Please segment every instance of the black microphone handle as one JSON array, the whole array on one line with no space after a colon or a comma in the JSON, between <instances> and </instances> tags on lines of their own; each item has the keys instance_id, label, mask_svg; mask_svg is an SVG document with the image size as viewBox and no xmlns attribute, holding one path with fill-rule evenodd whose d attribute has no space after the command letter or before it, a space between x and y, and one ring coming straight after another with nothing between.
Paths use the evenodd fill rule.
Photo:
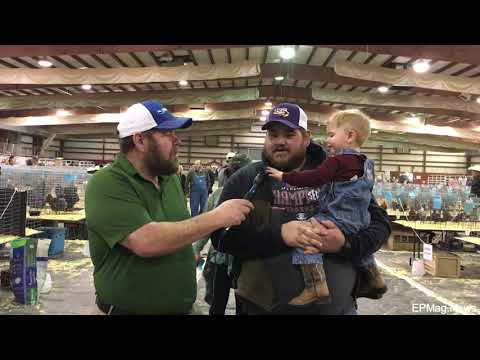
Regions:
<instances>
[{"instance_id":1,"label":"black microphone handle","mask_svg":"<svg viewBox=\"0 0 480 360\"><path fill-rule=\"evenodd\" d=\"M251 187L244 196L243 199L250 201L252 200L256 193L258 186L265 180L265 176L266 176L264 172L260 172L262 173L257 174ZM219 243L221 242L227 233L230 228L230 227L226 228L223 228L220 232L219 239Z\"/></svg>"}]
</instances>

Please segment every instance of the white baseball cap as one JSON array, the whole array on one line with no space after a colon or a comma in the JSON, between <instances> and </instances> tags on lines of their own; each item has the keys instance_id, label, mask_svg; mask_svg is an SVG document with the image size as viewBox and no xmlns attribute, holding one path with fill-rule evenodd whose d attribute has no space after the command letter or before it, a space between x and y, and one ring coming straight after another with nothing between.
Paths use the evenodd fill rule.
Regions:
<instances>
[{"instance_id":1,"label":"white baseball cap","mask_svg":"<svg viewBox=\"0 0 480 360\"><path fill-rule=\"evenodd\" d=\"M227 160L228 160L232 158L237 154L233 152L229 152L228 154L227 152L226 159Z\"/></svg>"},{"instance_id":2,"label":"white baseball cap","mask_svg":"<svg viewBox=\"0 0 480 360\"><path fill-rule=\"evenodd\" d=\"M119 137L123 138L155 128L164 131L169 131L181 128L188 128L192 123L192 118L176 117L172 114L160 103L152 101L144 101L146 102L137 103L129 107L121 116L117 129L119 133Z\"/></svg>"}]
</instances>

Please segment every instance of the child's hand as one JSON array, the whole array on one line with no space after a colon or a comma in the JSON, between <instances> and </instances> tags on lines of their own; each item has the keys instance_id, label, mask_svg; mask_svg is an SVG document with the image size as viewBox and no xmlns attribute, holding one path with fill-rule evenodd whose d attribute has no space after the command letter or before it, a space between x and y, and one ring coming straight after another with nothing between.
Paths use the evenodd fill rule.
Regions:
<instances>
[{"instance_id":1,"label":"child's hand","mask_svg":"<svg viewBox=\"0 0 480 360\"><path fill-rule=\"evenodd\" d=\"M266 173L271 177L280 182L282 181L283 174L284 173L280 171L270 167L267 167L266 169Z\"/></svg>"}]
</instances>

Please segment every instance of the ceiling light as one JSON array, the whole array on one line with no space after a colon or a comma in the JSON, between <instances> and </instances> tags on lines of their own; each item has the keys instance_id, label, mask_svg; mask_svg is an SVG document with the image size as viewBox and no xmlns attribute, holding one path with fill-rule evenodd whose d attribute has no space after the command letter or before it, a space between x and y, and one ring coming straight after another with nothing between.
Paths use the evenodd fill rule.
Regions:
<instances>
[{"instance_id":1,"label":"ceiling light","mask_svg":"<svg viewBox=\"0 0 480 360\"><path fill-rule=\"evenodd\" d=\"M271 103L273 102L268 101L266 103L265 101L265 106L269 108L271 108L273 104Z\"/></svg>"},{"instance_id":2,"label":"ceiling light","mask_svg":"<svg viewBox=\"0 0 480 360\"><path fill-rule=\"evenodd\" d=\"M285 47L280 50L280 55L283 59L287 60L291 59L295 56L295 52L294 48L290 47Z\"/></svg>"},{"instance_id":3,"label":"ceiling light","mask_svg":"<svg viewBox=\"0 0 480 360\"><path fill-rule=\"evenodd\" d=\"M479 103L480 103L480 97L477 97L476 102Z\"/></svg>"},{"instance_id":4,"label":"ceiling light","mask_svg":"<svg viewBox=\"0 0 480 360\"><path fill-rule=\"evenodd\" d=\"M267 110L262 110L262 112L261 112L263 116L268 116L270 112Z\"/></svg>"},{"instance_id":5,"label":"ceiling light","mask_svg":"<svg viewBox=\"0 0 480 360\"><path fill-rule=\"evenodd\" d=\"M376 134L380 131L377 130L372 130L372 134Z\"/></svg>"},{"instance_id":6,"label":"ceiling light","mask_svg":"<svg viewBox=\"0 0 480 360\"><path fill-rule=\"evenodd\" d=\"M284 80L284 76L276 76L274 79L277 81L281 81Z\"/></svg>"},{"instance_id":7,"label":"ceiling light","mask_svg":"<svg viewBox=\"0 0 480 360\"><path fill-rule=\"evenodd\" d=\"M266 116L262 116L258 119L260 119L260 121L266 121L267 117L266 119Z\"/></svg>"},{"instance_id":8,"label":"ceiling light","mask_svg":"<svg viewBox=\"0 0 480 360\"><path fill-rule=\"evenodd\" d=\"M187 86L188 84L189 83L185 80L181 80L180 82L179 80L179 85L182 86Z\"/></svg>"},{"instance_id":9,"label":"ceiling light","mask_svg":"<svg viewBox=\"0 0 480 360\"><path fill-rule=\"evenodd\" d=\"M49 67L53 66L53 63L52 62L45 59L42 59L37 62L39 66L44 67Z\"/></svg>"},{"instance_id":10,"label":"ceiling light","mask_svg":"<svg viewBox=\"0 0 480 360\"><path fill-rule=\"evenodd\" d=\"M387 93L389 90L390 89L386 86L380 86L379 88L378 86L378 91L381 93Z\"/></svg>"},{"instance_id":11,"label":"ceiling light","mask_svg":"<svg viewBox=\"0 0 480 360\"><path fill-rule=\"evenodd\" d=\"M205 111L206 109L205 110L205 105L200 104L200 105L193 104L195 105L190 105L189 108L190 111Z\"/></svg>"},{"instance_id":12,"label":"ceiling light","mask_svg":"<svg viewBox=\"0 0 480 360\"><path fill-rule=\"evenodd\" d=\"M84 90L90 90L92 89L92 85L88 84L85 84L81 85L81 88Z\"/></svg>"},{"instance_id":13,"label":"ceiling light","mask_svg":"<svg viewBox=\"0 0 480 360\"><path fill-rule=\"evenodd\" d=\"M64 116L68 116L71 115L71 112L61 109L59 109L58 111L57 109L56 116L60 116L60 117Z\"/></svg>"},{"instance_id":14,"label":"ceiling light","mask_svg":"<svg viewBox=\"0 0 480 360\"><path fill-rule=\"evenodd\" d=\"M424 73L428 71L430 67L430 65L428 61L422 60L413 64L413 70L418 73Z\"/></svg>"}]
</instances>

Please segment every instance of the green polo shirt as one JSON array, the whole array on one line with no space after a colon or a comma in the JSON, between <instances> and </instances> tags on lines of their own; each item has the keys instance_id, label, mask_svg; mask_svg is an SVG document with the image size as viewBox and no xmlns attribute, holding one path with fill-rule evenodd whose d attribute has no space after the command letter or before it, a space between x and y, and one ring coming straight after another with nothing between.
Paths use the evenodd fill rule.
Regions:
<instances>
[{"instance_id":1,"label":"green polo shirt","mask_svg":"<svg viewBox=\"0 0 480 360\"><path fill-rule=\"evenodd\" d=\"M195 262L191 244L172 254L149 258L141 258L119 243L127 236L144 225L153 222L173 222L188 219L189 215L180 182L176 175L159 177L160 190L141 176L123 154L118 154L117 159L113 164L99 171L92 176L87 186L85 198L86 220L88 228L91 258L94 265L94 283L97 294L104 303L111 304L126 312L145 314L175 314L189 312L196 298L196 281Z\"/></svg>"}]
</instances>

